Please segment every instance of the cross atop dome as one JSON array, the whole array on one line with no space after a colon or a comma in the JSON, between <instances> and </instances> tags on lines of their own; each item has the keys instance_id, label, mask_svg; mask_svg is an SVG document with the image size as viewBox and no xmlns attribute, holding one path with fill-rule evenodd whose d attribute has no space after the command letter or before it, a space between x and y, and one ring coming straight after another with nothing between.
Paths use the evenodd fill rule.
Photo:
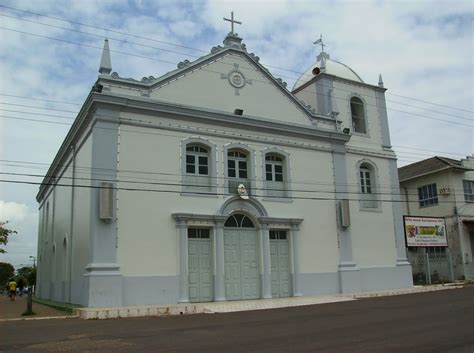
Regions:
<instances>
[{"instance_id":1,"label":"cross atop dome","mask_svg":"<svg viewBox=\"0 0 474 353\"><path fill-rule=\"evenodd\" d=\"M231 32L229 32L233 35L235 34L234 31L234 23L238 24L242 24L242 22L235 20L234 19L234 15L232 10L231 12L231 19L228 19L224 17L223 20L226 21L231 22Z\"/></svg>"},{"instance_id":2,"label":"cross atop dome","mask_svg":"<svg viewBox=\"0 0 474 353\"><path fill-rule=\"evenodd\" d=\"M318 44L321 45L321 53L324 52L325 43L324 45L323 41L322 34L320 34L320 38L316 40L313 44L318 45Z\"/></svg>"},{"instance_id":3,"label":"cross atop dome","mask_svg":"<svg viewBox=\"0 0 474 353\"><path fill-rule=\"evenodd\" d=\"M330 58L329 54L324 51L324 47L327 46L323 43L323 39L322 34L320 34L320 38L316 40L316 41L312 43L316 45L321 45L321 51L317 57L317 61L320 61L324 59L330 59Z\"/></svg>"}]
</instances>

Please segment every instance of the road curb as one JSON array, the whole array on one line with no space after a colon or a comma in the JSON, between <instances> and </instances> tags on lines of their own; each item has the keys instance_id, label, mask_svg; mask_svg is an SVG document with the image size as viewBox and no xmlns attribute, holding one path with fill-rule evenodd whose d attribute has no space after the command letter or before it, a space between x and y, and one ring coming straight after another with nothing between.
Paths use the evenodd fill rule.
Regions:
<instances>
[{"instance_id":1,"label":"road curb","mask_svg":"<svg viewBox=\"0 0 474 353\"><path fill-rule=\"evenodd\" d=\"M0 322L17 321L21 321L40 320L61 319L70 319L77 318L80 316L76 315L70 315L66 316L54 316L34 317L28 317L16 318L4 319L0 319Z\"/></svg>"}]
</instances>

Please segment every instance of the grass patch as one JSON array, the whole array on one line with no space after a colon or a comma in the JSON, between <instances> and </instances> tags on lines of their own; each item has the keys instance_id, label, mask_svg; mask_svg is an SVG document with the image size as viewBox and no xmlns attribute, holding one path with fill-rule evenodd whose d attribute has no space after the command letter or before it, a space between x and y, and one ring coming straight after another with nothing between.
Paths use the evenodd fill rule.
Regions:
<instances>
[{"instance_id":1,"label":"grass patch","mask_svg":"<svg viewBox=\"0 0 474 353\"><path fill-rule=\"evenodd\" d=\"M51 307L52 308L63 311L67 313L72 314L75 308L80 308L83 306L76 304L66 303L53 301L37 298L33 298L33 302Z\"/></svg>"}]
</instances>

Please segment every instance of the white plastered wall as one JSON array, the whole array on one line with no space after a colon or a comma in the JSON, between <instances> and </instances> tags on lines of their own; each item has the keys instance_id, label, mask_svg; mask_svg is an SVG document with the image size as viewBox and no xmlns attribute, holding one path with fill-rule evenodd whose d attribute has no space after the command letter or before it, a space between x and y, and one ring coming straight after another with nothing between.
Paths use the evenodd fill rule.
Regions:
<instances>
[{"instance_id":1,"label":"white plastered wall","mask_svg":"<svg viewBox=\"0 0 474 353\"><path fill-rule=\"evenodd\" d=\"M359 267L392 267L396 265L396 248L394 224L391 199L391 181L389 173L389 161L386 159L350 154L347 157L347 169L349 189L350 204L351 222L351 233L353 245L353 253L355 261ZM376 182L376 192L384 193L381 195L376 195L378 199L387 201L379 201L379 207L375 210L370 210L362 209L359 202L360 194L358 163L363 160L369 161L376 166L375 174Z\"/></svg>"},{"instance_id":2,"label":"white plastered wall","mask_svg":"<svg viewBox=\"0 0 474 353\"><path fill-rule=\"evenodd\" d=\"M152 91L149 98L168 102L226 112L233 114L235 109L243 109L244 115L255 116L279 121L290 122L307 125L311 125L310 121L305 113L284 93L278 85L270 80L248 60L242 55L232 53L226 55L218 60L186 74ZM221 78L221 74L226 74L234 69L234 64L238 64L238 70L242 72L245 78L252 81L239 90L239 95L235 94L236 89L229 82L227 78ZM279 102L274 105L270 102Z\"/></svg>"},{"instance_id":3,"label":"white plastered wall","mask_svg":"<svg viewBox=\"0 0 474 353\"><path fill-rule=\"evenodd\" d=\"M130 187L150 190L149 192L118 190L118 248L117 257L123 276L172 276L178 274L178 236L176 226L171 213L216 214L227 197L222 195L214 196L181 196L181 185L152 185L151 182L179 184L181 180L180 142L186 138L198 136L193 130L186 132L171 131L126 125L122 125L120 132L119 173L119 188ZM262 191L258 190L258 199L264 206L271 217L304 218L299 234L301 247L297 255L301 259L301 273L328 272L337 272L338 256L334 194L332 157L330 152L281 145L277 146L290 154L291 178L296 182L291 184L292 194L294 198L292 202L262 201ZM192 122L194 127L201 126L200 136L216 146L217 175L219 179L218 193L222 193L224 170L223 155L224 145L234 142L233 138L205 135L203 128L213 130L217 128ZM262 150L269 147L269 143L257 141L240 141L255 151L253 164L258 188L263 188ZM327 198L331 200L298 200L300 196ZM319 142L313 144L328 149L328 143ZM144 184L129 184L126 180L141 181ZM240 130L240 134L249 134L252 132ZM132 169L134 173L121 172ZM133 118L132 114L127 114L127 118ZM312 141L300 141L307 144ZM231 132L237 129L226 129ZM141 174L135 171L147 172Z\"/></svg>"}]
</instances>

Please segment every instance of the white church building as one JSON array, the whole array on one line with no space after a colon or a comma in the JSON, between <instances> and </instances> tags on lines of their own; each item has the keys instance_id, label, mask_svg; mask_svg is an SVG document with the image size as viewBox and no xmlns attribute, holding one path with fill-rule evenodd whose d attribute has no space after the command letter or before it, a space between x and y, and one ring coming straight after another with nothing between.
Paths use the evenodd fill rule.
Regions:
<instances>
[{"instance_id":1,"label":"white church building","mask_svg":"<svg viewBox=\"0 0 474 353\"><path fill-rule=\"evenodd\" d=\"M151 76L138 80L122 77L112 70L108 41L104 45L98 78L59 150L39 190L38 286L37 297L91 307L257 299L368 291L412 286L412 272L406 256L396 158L391 146L382 79L375 85L366 83L348 66L332 59L323 49L316 61L297 81L292 91L259 62L258 56L248 52L240 37L232 29L222 44L195 61L181 61L176 69L158 78Z\"/></svg>"}]
</instances>

